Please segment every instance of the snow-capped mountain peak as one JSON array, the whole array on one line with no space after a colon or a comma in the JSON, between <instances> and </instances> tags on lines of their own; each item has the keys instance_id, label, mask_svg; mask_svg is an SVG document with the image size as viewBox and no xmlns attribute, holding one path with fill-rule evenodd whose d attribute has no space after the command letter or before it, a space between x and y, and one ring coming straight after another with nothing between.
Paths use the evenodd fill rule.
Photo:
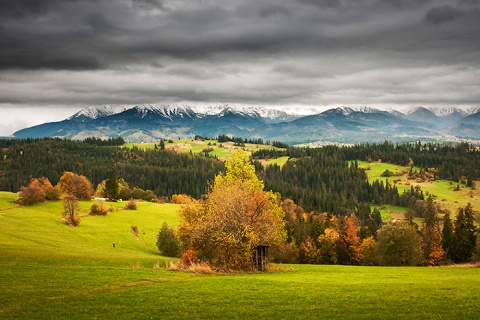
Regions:
<instances>
[{"instance_id":1,"label":"snow-capped mountain peak","mask_svg":"<svg viewBox=\"0 0 480 320\"><path fill-rule=\"evenodd\" d=\"M118 108L111 106L105 105L107 106L92 106L81 110L70 117L66 120L72 120L79 119L84 121L88 119L96 119L109 116L115 114L119 112Z\"/></svg>"},{"instance_id":2,"label":"snow-capped mountain peak","mask_svg":"<svg viewBox=\"0 0 480 320\"><path fill-rule=\"evenodd\" d=\"M182 117L180 118L188 117L192 118L195 114L191 107L186 106L166 105L161 105L157 106L153 105L138 105L133 108L137 113L141 115L142 118L152 113L157 114L163 117L171 120L175 117Z\"/></svg>"}]
</instances>

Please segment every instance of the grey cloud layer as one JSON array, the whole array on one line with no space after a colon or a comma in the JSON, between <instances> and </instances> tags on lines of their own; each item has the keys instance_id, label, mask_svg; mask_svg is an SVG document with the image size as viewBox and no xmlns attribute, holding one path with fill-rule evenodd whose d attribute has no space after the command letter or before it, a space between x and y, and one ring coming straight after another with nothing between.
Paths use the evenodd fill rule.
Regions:
<instances>
[{"instance_id":1,"label":"grey cloud layer","mask_svg":"<svg viewBox=\"0 0 480 320\"><path fill-rule=\"evenodd\" d=\"M474 0L363 0L283 0L273 1L257 0L227 1L191 0L187 1L149 0L17 0L0 2L0 104L79 106L102 104L177 102L237 103L283 105L291 104L306 105L374 104L379 105L427 104L434 105L478 105L480 101L480 1Z\"/></svg>"}]
</instances>

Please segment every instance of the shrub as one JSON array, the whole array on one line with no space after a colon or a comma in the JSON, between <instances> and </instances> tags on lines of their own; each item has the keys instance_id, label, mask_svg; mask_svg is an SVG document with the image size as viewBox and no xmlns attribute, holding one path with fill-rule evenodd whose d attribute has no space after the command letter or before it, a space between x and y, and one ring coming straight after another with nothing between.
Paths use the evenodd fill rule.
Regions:
<instances>
[{"instance_id":1,"label":"shrub","mask_svg":"<svg viewBox=\"0 0 480 320\"><path fill-rule=\"evenodd\" d=\"M423 254L421 244L422 240L418 234L417 230L408 223L397 222L393 223L390 223L382 227L378 232L378 237L377 246L379 261L381 265L396 266L412 266L421 264L423 259Z\"/></svg>"},{"instance_id":2,"label":"shrub","mask_svg":"<svg viewBox=\"0 0 480 320\"><path fill-rule=\"evenodd\" d=\"M171 271L183 271L195 273L200 274L211 274L215 272L215 270L206 262L194 263L186 264L182 261L175 263L168 263L167 265L167 269Z\"/></svg>"},{"instance_id":3,"label":"shrub","mask_svg":"<svg viewBox=\"0 0 480 320\"><path fill-rule=\"evenodd\" d=\"M27 187L22 187L20 190L20 194L19 198L17 202L21 205L32 205L44 202L46 199L46 195L40 183L37 179L32 179L32 180Z\"/></svg>"},{"instance_id":4,"label":"shrub","mask_svg":"<svg viewBox=\"0 0 480 320\"><path fill-rule=\"evenodd\" d=\"M188 249L182 253L181 262L185 265L189 265L196 264L198 261L198 257L197 252L193 249Z\"/></svg>"},{"instance_id":5,"label":"shrub","mask_svg":"<svg viewBox=\"0 0 480 320\"><path fill-rule=\"evenodd\" d=\"M171 257L176 257L179 255L180 247L179 242L176 236L173 228L170 228L166 222L164 222L159 232L157 237L157 241L156 245L159 250L163 255Z\"/></svg>"},{"instance_id":6,"label":"shrub","mask_svg":"<svg viewBox=\"0 0 480 320\"><path fill-rule=\"evenodd\" d=\"M270 248L271 255L273 262L280 263L293 264L297 263L298 250L294 244L292 243L284 243L280 244L276 244L274 245Z\"/></svg>"},{"instance_id":7,"label":"shrub","mask_svg":"<svg viewBox=\"0 0 480 320\"><path fill-rule=\"evenodd\" d=\"M90 210L89 215L98 215L96 216L103 215L107 215L107 214L109 210L105 209L103 205L103 202L98 202L94 204L90 207Z\"/></svg>"},{"instance_id":8,"label":"shrub","mask_svg":"<svg viewBox=\"0 0 480 320\"><path fill-rule=\"evenodd\" d=\"M191 204L195 202L191 197L185 194L176 194L172 196L172 198L171 203L178 204Z\"/></svg>"},{"instance_id":9,"label":"shrub","mask_svg":"<svg viewBox=\"0 0 480 320\"><path fill-rule=\"evenodd\" d=\"M47 200L58 200L60 195L60 194L57 188L53 187L48 178L42 177L38 178L32 178L28 186L20 188L18 203L21 205L32 205L44 202Z\"/></svg>"},{"instance_id":10,"label":"shrub","mask_svg":"<svg viewBox=\"0 0 480 320\"><path fill-rule=\"evenodd\" d=\"M132 225L131 228L130 226L132 233L136 236L134 237L138 237L138 235L139 231L137 226Z\"/></svg>"},{"instance_id":11,"label":"shrub","mask_svg":"<svg viewBox=\"0 0 480 320\"><path fill-rule=\"evenodd\" d=\"M127 204L126 204L124 208L127 210L137 210L137 202L135 200L131 199L130 199Z\"/></svg>"}]
</instances>

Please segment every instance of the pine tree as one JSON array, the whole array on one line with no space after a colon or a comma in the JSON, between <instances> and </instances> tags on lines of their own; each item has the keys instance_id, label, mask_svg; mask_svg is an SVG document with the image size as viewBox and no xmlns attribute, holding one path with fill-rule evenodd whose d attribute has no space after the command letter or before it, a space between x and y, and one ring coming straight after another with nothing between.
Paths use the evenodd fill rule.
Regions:
<instances>
[{"instance_id":1,"label":"pine tree","mask_svg":"<svg viewBox=\"0 0 480 320\"><path fill-rule=\"evenodd\" d=\"M109 199L111 201L115 201L118 199L119 191L119 186L117 177L113 171L112 170L108 178L105 183L105 187L104 191L105 197Z\"/></svg>"},{"instance_id":2,"label":"pine tree","mask_svg":"<svg viewBox=\"0 0 480 320\"><path fill-rule=\"evenodd\" d=\"M455 223L455 229L454 242L452 256L453 261L457 263L461 263L468 262L472 257L473 253L475 249L476 240L475 233L475 227L473 223L473 211L470 203L464 208L459 208L459 209Z\"/></svg>"},{"instance_id":3,"label":"pine tree","mask_svg":"<svg viewBox=\"0 0 480 320\"><path fill-rule=\"evenodd\" d=\"M169 257L175 257L179 255L180 250L180 246L179 241L176 236L174 228L170 228L166 222L164 222L157 236L157 241L156 243L157 247L162 254Z\"/></svg>"},{"instance_id":4,"label":"pine tree","mask_svg":"<svg viewBox=\"0 0 480 320\"><path fill-rule=\"evenodd\" d=\"M442 247L446 254L447 259L452 259L452 253L454 249L454 234L453 227L449 212L446 212L443 219L442 241Z\"/></svg>"},{"instance_id":5,"label":"pine tree","mask_svg":"<svg viewBox=\"0 0 480 320\"><path fill-rule=\"evenodd\" d=\"M437 215L435 206L432 197L430 196L427 201L427 207L426 209L424 223L421 230L422 242L422 248L424 255L425 263L428 265L439 265L445 253L442 247L442 238L439 229L437 221Z\"/></svg>"}]
</instances>

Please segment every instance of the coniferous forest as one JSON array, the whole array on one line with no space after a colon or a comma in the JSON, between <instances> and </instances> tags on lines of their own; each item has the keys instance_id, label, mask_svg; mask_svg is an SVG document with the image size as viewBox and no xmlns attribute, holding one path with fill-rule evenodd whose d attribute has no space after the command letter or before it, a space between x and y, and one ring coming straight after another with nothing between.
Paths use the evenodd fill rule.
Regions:
<instances>
[{"instance_id":1,"label":"coniferous forest","mask_svg":"<svg viewBox=\"0 0 480 320\"><path fill-rule=\"evenodd\" d=\"M158 149L150 150L145 150L138 148L123 148L116 146L100 146L97 140L78 141L47 138L47 139L0 140L0 146L3 160L0 165L0 190L17 192L21 186L27 185L32 177L46 177L55 185L65 171L86 176L95 186L107 178L112 171L120 178L122 178L134 187L138 187L147 190L152 190L157 196L169 198L175 194L187 194L193 197L198 198L206 192L207 182L212 180L224 167L223 163L215 159L197 155L177 153Z\"/></svg>"}]
</instances>

